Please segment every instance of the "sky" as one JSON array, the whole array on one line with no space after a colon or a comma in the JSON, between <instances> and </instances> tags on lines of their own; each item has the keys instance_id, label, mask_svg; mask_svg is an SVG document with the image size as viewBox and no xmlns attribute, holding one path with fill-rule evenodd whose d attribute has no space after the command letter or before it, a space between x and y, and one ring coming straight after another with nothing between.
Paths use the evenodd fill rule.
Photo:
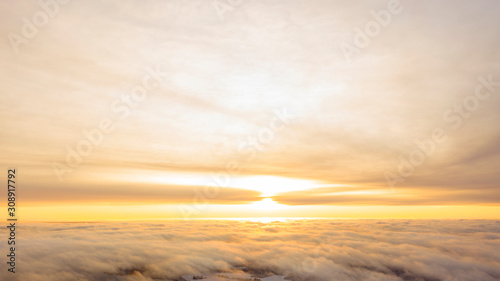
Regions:
<instances>
[{"instance_id":1,"label":"sky","mask_svg":"<svg viewBox=\"0 0 500 281\"><path fill-rule=\"evenodd\" d=\"M18 215L28 221L252 217L412 218L457 218L500 219L500 51L499 3L495 1L307 1L137 1L6 1L0 2L0 66L1 74L0 135L1 166L4 170L16 168Z\"/></svg>"}]
</instances>

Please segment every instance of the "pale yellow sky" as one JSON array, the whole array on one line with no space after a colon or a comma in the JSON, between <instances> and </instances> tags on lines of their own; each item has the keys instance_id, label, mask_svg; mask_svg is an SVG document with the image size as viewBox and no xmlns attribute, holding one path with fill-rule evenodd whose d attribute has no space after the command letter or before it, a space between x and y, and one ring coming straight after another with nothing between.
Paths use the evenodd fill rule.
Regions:
<instances>
[{"instance_id":1,"label":"pale yellow sky","mask_svg":"<svg viewBox=\"0 0 500 281\"><path fill-rule=\"evenodd\" d=\"M243 1L237 5L215 6L213 1L75 1L50 7L46 24L33 25L45 11L37 1L1 1L0 50L1 81L0 128L1 167L19 169L19 202L26 207L26 218L44 220L36 213L49 208L96 206L110 208L101 218L117 218L109 206L142 206L150 204L166 210L159 213L148 207L139 217L180 217L179 205L192 205L199 192L211 207L193 217L250 216L275 216L362 217L390 217L413 216L411 210L422 210L426 217L456 217L461 214L488 219L500 207L500 126L500 69L499 4L494 1L459 1L449 2L421 1ZM363 46L356 43L366 26L375 23L380 30ZM386 25L377 24L374 14L382 15L396 2L398 8ZM424 155L423 161L406 172L412 153ZM428 155L418 149L420 140L433 147ZM69 208L67 219L82 219L75 209ZM387 183L387 174L399 179L394 187ZM59 218L54 210L45 212L47 220ZM356 53L346 56L345 45L356 47ZM444 136L429 144L437 129ZM270 197L274 203L251 205ZM67 156L80 149L86 155Z\"/></svg>"}]
</instances>

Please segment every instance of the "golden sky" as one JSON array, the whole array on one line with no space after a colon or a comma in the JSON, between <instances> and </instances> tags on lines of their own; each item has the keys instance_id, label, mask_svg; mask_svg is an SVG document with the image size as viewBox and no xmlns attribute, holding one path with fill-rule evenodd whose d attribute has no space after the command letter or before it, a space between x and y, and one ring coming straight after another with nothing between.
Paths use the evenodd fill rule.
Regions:
<instances>
[{"instance_id":1,"label":"golden sky","mask_svg":"<svg viewBox=\"0 0 500 281\"><path fill-rule=\"evenodd\" d=\"M499 4L494 1L439 3L435 1L241 1L134 1L62 1L47 8L32 0L0 2L0 58L1 80L0 127L1 168L17 168L19 215L26 220L64 220L278 216L282 217L417 218L500 218L500 69Z\"/></svg>"}]
</instances>

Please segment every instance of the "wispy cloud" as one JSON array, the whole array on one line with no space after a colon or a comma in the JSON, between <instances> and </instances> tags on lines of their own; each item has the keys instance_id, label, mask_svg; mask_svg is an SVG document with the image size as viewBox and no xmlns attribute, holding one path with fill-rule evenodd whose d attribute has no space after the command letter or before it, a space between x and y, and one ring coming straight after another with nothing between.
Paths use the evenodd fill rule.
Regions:
<instances>
[{"instance_id":1,"label":"wispy cloud","mask_svg":"<svg viewBox=\"0 0 500 281\"><path fill-rule=\"evenodd\" d=\"M157 171L175 171L207 174L220 169L230 160L239 157L238 145L268 123L274 109L286 107L296 118L254 161L243 166L240 174L248 176L280 176L370 189L386 185L384 171L397 168L401 156L406 157L415 147L415 141L427 138L436 127L443 127L449 137L414 173L398 186L411 197L398 202L412 204L445 203L498 204L500 154L498 153L500 88L495 88L488 100L482 102L457 130L451 128L454 122L443 120L443 113L474 93L478 77L491 75L494 81L500 81L500 44L498 18L499 4L495 1L469 2L405 1L401 12L348 63L338 46L339 42L352 39L357 28L372 20L371 12L387 8L387 2L323 1L270 3L255 1L239 4L221 20L211 4L203 1L74 1L62 6L57 14L28 43L20 45L16 55L7 36L0 40L0 58L3 67L0 118L7 121L0 123L2 165L28 168L33 177L23 179L29 190L37 185L60 190L59 200L77 201L84 185L77 179L90 178L104 169ZM58 185L51 163L65 161L66 149L84 138L82 131L95 128L103 117L113 116L112 102L141 82L146 67L156 65L171 75L122 121L116 123L116 128L68 178L65 185ZM0 34L22 33L23 17L30 19L41 7L34 1L3 1L0 5L1 17ZM316 190L303 198L279 199L292 204L355 202L393 204L392 198L375 195L369 198L355 196L314 199ZM101 180L94 186L111 186L105 195L114 192L113 185ZM165 186L165 196L174 196L176 187ZM456 190L462 190L459 195L449 196ZM429 199L422 193L430 191Z\"/></svg>"}]
</instances>

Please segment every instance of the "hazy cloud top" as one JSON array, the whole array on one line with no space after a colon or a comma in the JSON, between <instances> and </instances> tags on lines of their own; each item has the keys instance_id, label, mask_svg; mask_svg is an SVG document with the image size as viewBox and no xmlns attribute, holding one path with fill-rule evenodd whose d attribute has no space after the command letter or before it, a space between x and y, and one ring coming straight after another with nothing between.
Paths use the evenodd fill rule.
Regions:
<instances>
[{"instance_id":1,"label":"hazy cloud top","mask_svg":"<svg viewBox=\"0 0 500 281\"><path fill-rule=\"evenodd\" d=\"M500 245L500 221L474 220L301 220L277 221L268 223L212 220L208 221L171 221L90 223L51 223L23 224L17 251L19 261L16 276L21 280L41 281L50 279L55 281L78 280L172 280L182 275L194 275L218 272L230 272L244 269L260 276L281 274L292 280L387 281L417 280L422 281L491 281L500 279L500 257L497 249ZM2 274L0 280L7 281L7 274ZM5 253L6 244L2 243L0 250Z\"/></svg>"}]
</instances>

